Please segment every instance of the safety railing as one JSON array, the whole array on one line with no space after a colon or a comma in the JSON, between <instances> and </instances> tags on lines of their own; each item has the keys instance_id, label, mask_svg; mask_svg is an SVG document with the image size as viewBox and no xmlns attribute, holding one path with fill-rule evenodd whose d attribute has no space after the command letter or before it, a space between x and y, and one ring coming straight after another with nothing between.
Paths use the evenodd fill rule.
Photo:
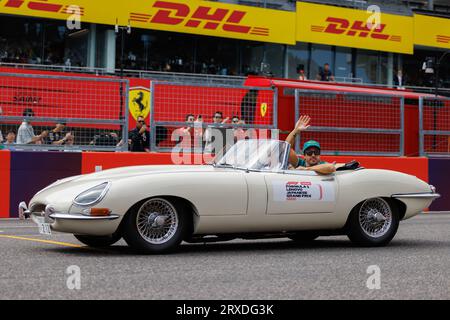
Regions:
<instances>
[{"instance_id":1,"label":"safety railing","mask_svg":"<svg viewBox=\"0 0 450 320\"><path fill-rule=\"evenodd\" d=\"M151 104L150 125L151 151L179 153L196 153L213 154L241 139L256 138L278 138L277 125L278 121L277 90L269 88L259 88L239 86L226 86L190 83L170 83L153 81L151 85Z\"/></svg>"},{"instance_id":2,"label":"safety railing","mask_svg":"<svg viewBox=\"0 0 450 320\"><path fill-rule=\"evenodd\" d=\"M0 131L2 132L3 148L31 150L66 150L81 151L86 150L109 151L126 151L128 147L128 135L128 99L129 81L109 78L38 75L26 74L0 73Z\"/></svg>"},{"instance_id":3,"label":"safety railing","mask_svg":"<svg viewBox=\"0 0 450 320\"><path fill-rule=\"evenodd\" d=\"M420 138L419 147L421 156L450 156L450 99L441 97L421 97L419 100L419 130Z\"/></svg>"},{"instance_id":4,"label":"safety railing","mask_svg":"<svg viewBox=\"0 0 450 320\"><path fill-rule=\"evenodd\" d=\"M331 92L304 90L295 90L295 106L296 120L301 115L309 115L312 119L310 130L302 132L296 141L296 152L300 154L302 145L309 140L316 140L320 142L323 154L342 155L366 155L389 156L402 156L404 152L404 97L392 95L377 95L358 93Z\"/></svg>"},{"instance_id":5,"label":"safety railing","mask_svg":"<svg viewBox=\"0 0 450 320\"><path fill-rule=\"evenodd\" d=\"M12 68L24 70L38 70L58 72L67 72L74 73L93 74L97 76L118 76L156 80L160 81L183 82L190 82L227 85L242 85L247 77L239 76L222 75L210 74L182 73L178 72L151 71L147 70L129 69L120 70L120 69L111 70L106 68L80 67L71 66L34 64L8 63L0 62L0 67Z\"/></svg>"}]
</instances>

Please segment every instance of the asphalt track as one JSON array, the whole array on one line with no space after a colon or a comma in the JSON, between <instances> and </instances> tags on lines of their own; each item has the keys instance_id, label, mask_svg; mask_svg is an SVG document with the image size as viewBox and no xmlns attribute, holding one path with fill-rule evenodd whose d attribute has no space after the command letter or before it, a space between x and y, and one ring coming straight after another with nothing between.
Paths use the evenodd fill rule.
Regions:
<instances>
[{"instance_id":1,"label":"asphalt track","mask_svg":"<svg viewBox=\"0 0 450 320\"><path fill-rule=\"evenodd\" d=\"M50 237L39 235L33 223L14 220L0 220L0 299L185 299L189 300L206 299L374 299L450 299L450 214L423 214L401 224L397 235L389 246L384 248L359 248L352 245L346 237L323 237L310 244L299 245L287 239L249 241L237 240L230 242L207 244L183 244L179 252L170 255L142 256L134 254L123 241L105 250L95 250L83 246L71 235L58 233ZM80 268L80 289L69 289L67 268L74 265ZM368 268L375 265L380 269L380 289L369 289L366 284L369 277Z\"/></svg>"}]
</instances>

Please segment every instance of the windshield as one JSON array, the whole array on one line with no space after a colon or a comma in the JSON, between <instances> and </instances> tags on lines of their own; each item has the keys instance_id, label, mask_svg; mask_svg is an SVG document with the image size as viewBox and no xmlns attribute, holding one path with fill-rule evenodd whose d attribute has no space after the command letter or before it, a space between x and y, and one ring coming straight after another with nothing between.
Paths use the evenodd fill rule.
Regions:
<instances>
[{"instance_id":1,"label":"windshield","mask_svg":"<svg viewBox=\"0 0 450 320\"><path fill-rule=\"evenodd\" d=\"M274 171L286 169L289 149L289 144L283 141L275 140L261 140L252 139L248 140L242 140L238 142L229 149L223 157L219 158L220 160L216 161L216 165L220 167L229 167L253 170L265 170Z\"/></svg>"}]
</instances>

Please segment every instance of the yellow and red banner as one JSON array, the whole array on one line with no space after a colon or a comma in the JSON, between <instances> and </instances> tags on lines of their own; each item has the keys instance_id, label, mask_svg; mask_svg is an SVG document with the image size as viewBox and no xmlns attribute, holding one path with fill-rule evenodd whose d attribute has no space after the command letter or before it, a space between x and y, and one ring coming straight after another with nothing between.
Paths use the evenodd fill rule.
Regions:
<instances>
[{"instance_id":1,"label":"yellow and red banner","mask_svg":"<svg viewBox=\"0 0 450 320\"><path fill-rule=\"evenodd\" d=\"M366 49L389 52L404 53L412 54L414 46L413 41L414 24L413 17L395 15L380 13L380 23L370 28L369 22L373 14L362 10L349 9L330 6L313 4L304 2L297 2L297 41Z\"/></svg>"},{"instance_id":2,"label":"yellow and red banner","mask_svg":"<svg viewBox=\"0 0 450 320\"><path fill-rule=\"evenodd\" d=\"M370 29L369 23L372 12L301 2L297 2L297 12L293 12L198 0L183 1L179 0L130 0L124 1L94 0L0 0L0 14L6 14L66 20L79 18L83 22L113 25L131 25L132 27L202 35L294 45L297 41L409 54L413 53L414 44L450 49L450 19L419 15L412 17L380 13L380 23Z\"/></svg>"},{"instance_id":3,"label":"yellow and red banner","mask_svg":"<svg viewBox=\"0 0 450 320\"><path fill-rule=\"evenodd\" d=\"M420 45L432 47L438 47L443 48L450 49L450 19L441 18L422 15L416 14L414 18L415 23L414 28L414 42L416 45Z\"/></svg>"},{"instance_id":4,"label":"yellow and red banner","mask_svg":"<svg viewBox=\"0 0 450 320\"><path fill-rule=\"evenodd\" d=\"M99 0L0 0L0 13L58 19L74 18L75 14L79 13L82 22L86 22L113 25L117 24L126 25L130 23L132 27L230 38L287 44L295 44L295 25L296 13L292 12L215 2L195 0L186 1L174 0L133 0L121 1Z\"/></svg>"}]
</instances>

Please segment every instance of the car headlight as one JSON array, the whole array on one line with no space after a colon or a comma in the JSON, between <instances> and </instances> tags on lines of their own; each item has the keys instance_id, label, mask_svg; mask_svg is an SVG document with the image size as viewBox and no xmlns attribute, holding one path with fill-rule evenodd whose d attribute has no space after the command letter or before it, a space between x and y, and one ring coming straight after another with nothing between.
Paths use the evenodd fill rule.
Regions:
<instances>
[{"instance_id":1,"label":"car headlight","mask_svg":"<svg viewBox=\"0 0 450 320\"><path fill-rule=\"evenodd\" d=\"M87 190L78 195L73 201L75 205L82 206L90 206L94 205L102 200L108 191L110 187L111 184L108 182L106 182L101 184Z\"/></svg>"}]
</instances>

